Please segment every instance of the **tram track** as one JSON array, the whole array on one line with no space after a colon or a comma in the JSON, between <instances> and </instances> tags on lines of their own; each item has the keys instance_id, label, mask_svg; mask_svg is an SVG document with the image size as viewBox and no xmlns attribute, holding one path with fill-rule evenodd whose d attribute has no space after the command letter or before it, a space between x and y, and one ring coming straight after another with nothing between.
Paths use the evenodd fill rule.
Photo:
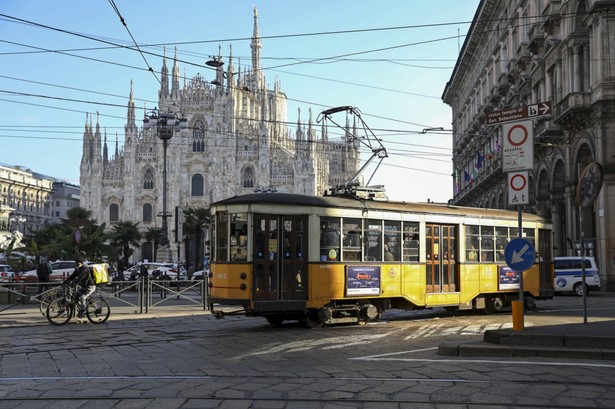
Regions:
<instances>
[{"instance_id":1,"label":"tram track","mask_svg":"<svg viewBox=\"0 0 615 409\"><path fill-rule=\"evenodd\" d=\"M157 407L205 407L222 407L231 403L239 404L243 407L301 407L300 405L324 404L349 405L356 408L369 407L374 404L387 404L402 408L414 406L439 408L445 405L452 405L456 408L545 408L578 409L607 407L592 399L585 402L559 400L541 403L534 400L530 403L523 400L522 394L509 398L492 393L499 388L517 389L521 386L536 386L535 380L482 380L439 378L349 378L345 377L331 378L267 376L215 376L174 375L170 376L60 376L25 378L0 378L0 385L5 392L13 385L16 392L6 393L0 399L0 408L11 408L21 404L45 404L39 407L80 407L96 402L101 402L105 405L140 405L155 401ZM583 382L574 386L582 389L612 387L607 383ZM541 388L547 390L557 386L571 386L566 382L543 380L540 384ZM118 381L124 381L131 385L131 392L121 385L114 390L111 385L118 385ZM48 395L45 385L49 383L56 385L53 396ZM281 385L295 385L295 388L282 391L277 388ZM419 387L424 387L425 392L421 398L416 396ZM349 385L357 386L353 391L344 387ZM386 386L391 383L401 384L394 388ZM39 382L41 387L40 396L36 396ZM312 390L304 386L317 384ZM471 397L468 397L468 387L472 389ZM21 390L25 391L23 396L18 395ZM248 389L247 385L259 385ZM439 388L434 388L434 384L440 384ZM95 383L99 389L92 388ZM323 390L322 385L329 385ZM261 387L269 385L265 390Z\"/></svg>"}]
</instances>

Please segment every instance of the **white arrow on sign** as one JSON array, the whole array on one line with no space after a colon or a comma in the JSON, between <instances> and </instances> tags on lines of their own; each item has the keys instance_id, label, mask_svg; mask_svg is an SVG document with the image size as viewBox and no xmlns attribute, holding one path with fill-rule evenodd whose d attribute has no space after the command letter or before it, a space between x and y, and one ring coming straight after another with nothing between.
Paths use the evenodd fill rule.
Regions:
<instances>
[{"instance_id":1,"label":"white arrow on sign","mask_svg":"<svg viewBox=\"0 0 615 409\"><path fill-rule=\"evenodd\" d=\"M550 108L551 107L547 104L543 102L540 108L539 109L541 115L544 115L549 112Z\"/></svg>"},{"instance_id":2,"label":"white arrow on sign","mask_svg":"<svg viewBox=\"0 0 615 409\"><path fill-rule=\"evenodd\" d=\"M529 248L529 244L527 244L522 248L521 248L519 252L515 251L514 250L511 259L511 264L515 264L524 261L522 257Z\"/></svg>"}]
</instances>

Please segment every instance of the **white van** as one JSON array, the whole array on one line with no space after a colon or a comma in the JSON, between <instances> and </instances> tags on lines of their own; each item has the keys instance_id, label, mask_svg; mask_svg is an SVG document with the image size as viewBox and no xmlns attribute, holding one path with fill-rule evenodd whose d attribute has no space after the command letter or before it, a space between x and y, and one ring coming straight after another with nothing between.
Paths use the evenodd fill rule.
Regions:
<instances>
[{"instance_id":1,"label":"white van","mask_svg":"<svg viewBox=\"0 0 615 409\"><path fill-rule=\"evenodd\" d=\"M572 256L570 257L554 257L554 286L555 292L573 292L578 295L583 296L582 275L582 256ZM586 278L585 282L589 295L589 290L600 290L600 275L594 257L585 257L585 270Z\"/></svg>"}]
</instances>

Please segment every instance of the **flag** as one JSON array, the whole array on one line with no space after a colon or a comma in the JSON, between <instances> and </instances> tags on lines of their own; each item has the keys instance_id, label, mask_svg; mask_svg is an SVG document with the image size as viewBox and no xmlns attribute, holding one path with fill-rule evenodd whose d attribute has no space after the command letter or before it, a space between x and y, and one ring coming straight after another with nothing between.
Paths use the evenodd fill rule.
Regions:
<instances>
[{"instance_id":1,"label":"flag","mask_svg":"<svg viewBox=\"0 0 615 409\"><path fill-rule=\"evenodd\" d=\"M470 180L470 175L466 172L468 171L464 170L464 180L467 182L471 181Z\"/></svg>"}]
</instances>

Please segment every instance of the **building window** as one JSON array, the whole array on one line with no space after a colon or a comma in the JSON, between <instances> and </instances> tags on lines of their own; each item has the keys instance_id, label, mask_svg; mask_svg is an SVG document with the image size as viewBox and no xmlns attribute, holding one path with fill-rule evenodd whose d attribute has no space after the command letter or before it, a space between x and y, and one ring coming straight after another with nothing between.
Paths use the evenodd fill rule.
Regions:
<instances>
[{"instance_id":1,"label":"building window","mask_svg":"<svg viewBox=\"0 0 615 409\"><path fill-rule=\"evenodd\" d=\"M205 140L204 142L205 134L205 128L202 120L197 120L193 127L193 152L204 152L205 148Z\"/></svg>"},{"instance_id":2,"label":"building window","mask_svg":"<svg viewBox=\"0 0 615 409\"><path fill-rule=\"evenodd\" d=\"M150 168L151 169L147 169L144 175L143 184L143 188L146 189L153 189L154 187L154 174L152 169Z\"/></svg>"},{"instance_id":3,"label":"building window","mask_svg":"<svg viewBox=\"0 0 615 409\"><path fill-rule=\"evenodd\" d=\"M192 178L191 185L192 196L203 196L204 194L204 183L203 176L199 174L195 174Z\"/></svg>"},{"instance_id":4,"label":"building window","mask_svg":"<svg viewBox=\"0 0 615 409\"><path fill-rule=\"evenodd\" d=\"M116 204L111 204L109 210L109 219L111 222L115 222L119 221L119 206Z\"/></svg>"},{"instance_id":5,"label":"building window","mask_svg":"<svg viewBox=\"0 0 615 409\"><path fill-rule=\"evenodd\" d=\"M152 208L151 204L147 203L143 205L143 221L146 222L151 222L152 220Z\"/></svg>"},{"instance_id":6,"label":"building window","mask_svg":"<svg viewBox=\"0 0 615 409\"><path fill-rule=\"evenodd\" d=\"M245 188L253 188L254 186L254 175L253 171L251 167L249 167L244 170L242 177L242 186Z\"/></svg>"}]
</instances>

